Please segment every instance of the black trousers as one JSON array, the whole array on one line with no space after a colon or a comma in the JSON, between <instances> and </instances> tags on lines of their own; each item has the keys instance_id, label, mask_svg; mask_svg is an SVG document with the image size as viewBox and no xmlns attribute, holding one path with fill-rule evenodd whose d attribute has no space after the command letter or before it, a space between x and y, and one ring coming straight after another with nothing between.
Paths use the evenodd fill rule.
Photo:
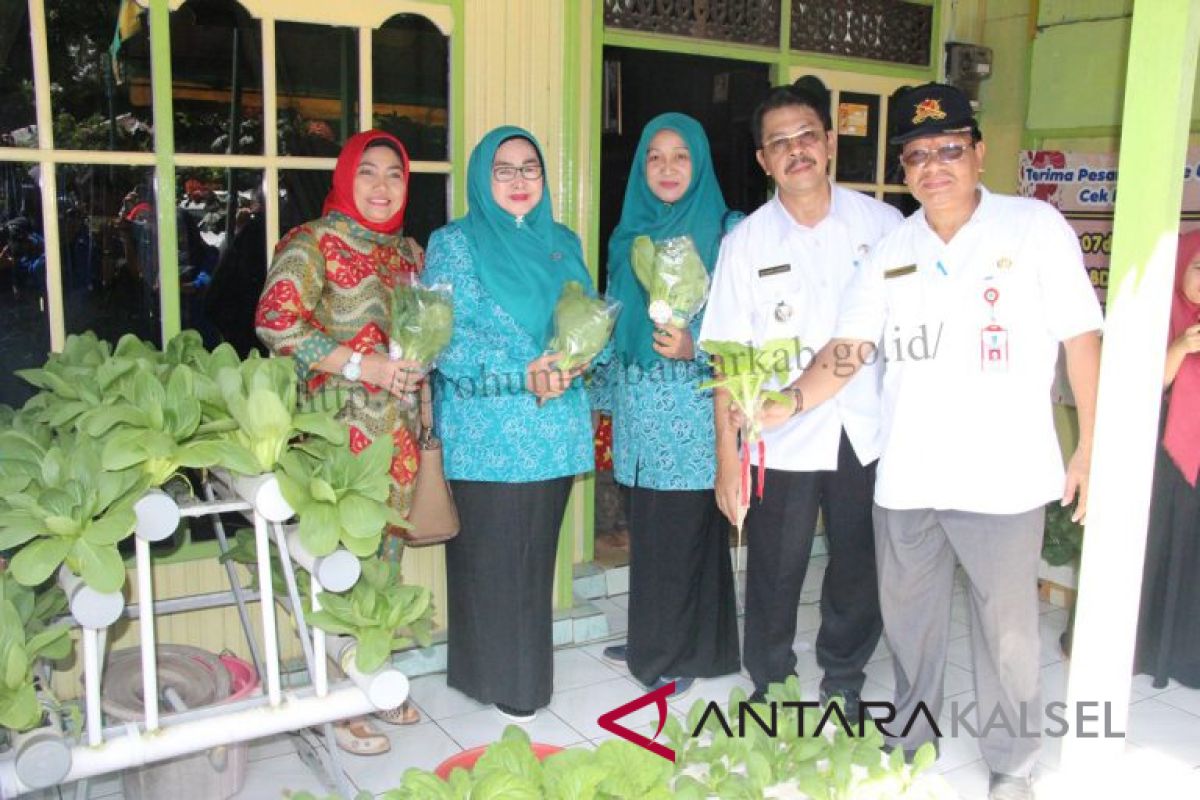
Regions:
<instances>
[{"instance_id":1,"label":"black trousers","mask_svg":"<svg viewBox=\"0 0 1200 800\"><path fill-rule=\"evenodd\" d=\"M448 595L448 685L483 703L500 703L520 709L537 709L549 704L553 690L552 592L558 535L573 480L572 476L526 483L450 481L460 519L460 534L446 544Z\"/></svg>"},{"instance_id":2,"label":"black trousers","mask_svg":"<svg viewBox=\"0 0 1200 800\"><path fill-rule=\"evenodd\" d=\"M630 577L627 664L631 673L644 684L651 684L660 677L713 677L735 672L740 668L734 587L729 548L729 525L716 506L714 491L666 491L635 487L630 490Z\"/></svg>"},{"instance_id":3,"label":"black trousers","mask_svg":"<svg viewBox=\"0 0 1200 800\"><path fill-rule=\"evenodd\" d=\"M878 595L872 515L875 463L865 466L859 462L846 435L842 431L837 471L790 472L768 469L762 501L753 500L744 525L748 544L745 621L744 663L757 689L766 690L770 683L783 681L795 672L797 660L793 647L799 601L809 563L818 509L824 517L829 559L825 574L820 603L822 621L816 644L817 662L825 672L821 688L834 695L839 690L861 691L865 679L864 668L879 640L882 629Z\"/></svg>"}]
</instances>

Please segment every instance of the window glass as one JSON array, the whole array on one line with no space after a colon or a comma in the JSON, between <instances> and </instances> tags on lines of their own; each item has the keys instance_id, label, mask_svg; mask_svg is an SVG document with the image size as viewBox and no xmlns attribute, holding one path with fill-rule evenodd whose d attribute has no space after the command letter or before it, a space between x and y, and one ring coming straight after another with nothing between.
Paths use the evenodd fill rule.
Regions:
<instances>
[{"instance_id":1,"label":"window glass","mask_svg":"<svg viewBox=\"0 0 1200 800\"><path fill-rule=\"evenodd\" d=\"M879 138L879 99L877 95L848 92L841 92L834 122L838 133L836 180L840 182L875 183L878 179L876 173Z\"/></svg>"},{"instance_id":2,"label":"window glass","mask_svg":"<svg viewBox=\"0 0 1200 800\"><path fill-rule=\"evenodd\" d=\"M276 29L276 66L279 121L279 151L281 155L335 157L344 141L357 130L358 78L357 29L303 23L279 22Z\"/></svg>"},{"instance_id":3,"label":"window glass","mask_svg":"<svg viewBox=\"0 0 1200 800\"><path fill-rule=\"evenodd\" d=\"M402 14L391 18L372 33L372 80L374 125L395 135L403 142L414 160L444 161L449 158L447 128L449 88L449 40L425 16Z\"/></svg>"},{"instance_id":4,"label":"window glass","mask_svg":"<svg viewBox=\"0 0 1200 800\"><path fill-rule=\"evenodd\" d=\"M178 152L261 154L263 150L262 133L261 26L234 0L189 0L170 15L171 37L172 89L175 127L175 145Z\"/></svg>"},{"instance_id":5,"label":"window glass","mask_svg":"<svg viewBox=\"0 0 1200 800\"><path fill-rule=\"evenodd\" d=\"M49 321L46 311L46 260L42 211L38 186L41 167L26 163L0 162L0 402L17 408L35 393L35 389L14 373L18 370L42 366L50 349Z\"/></svg>"},{"instance_id":6,"label":"window glass","mask_svg":"<svg viewBox=\"0 0 1200 800\"><path fill-rule=\"evenodd\" d=\"M153 147L149 44L147 12L132 2L76 2L46 2L46 17L55 147L62 149L125 151L151 151Z\"/></svg>"},{"instance_id":7,"label":"window glass","mask_svg":"<svg viewBox=\"0 0 1200 800\"><path fill-rule=\"evenodd\" d=\"M25 0L0 0L0 147L37 147L36 121L28 12Z\"/></svg>"}]
</instances>

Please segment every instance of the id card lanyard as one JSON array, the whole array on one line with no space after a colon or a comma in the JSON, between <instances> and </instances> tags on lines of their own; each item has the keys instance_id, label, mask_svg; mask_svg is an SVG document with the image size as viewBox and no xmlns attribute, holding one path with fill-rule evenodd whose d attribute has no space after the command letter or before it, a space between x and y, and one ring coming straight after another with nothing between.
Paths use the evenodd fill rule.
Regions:
<instances>
[{"instance_id":1,"label":"id card lanyard","mask_svg":"<svg viewBox=\"0 0 1200 800\"><path fill-rule=\"evenodd\" d=\"M990 374L1002 374L1008 372L1009 364L1008 330L997 322L996 313L996 305L1000 297L1000 292L995 286L988 286L983 293L983 300L989 306L990 316L990 323L981 329L980 346L981 371Z\"/></svg>"}]
</instances>

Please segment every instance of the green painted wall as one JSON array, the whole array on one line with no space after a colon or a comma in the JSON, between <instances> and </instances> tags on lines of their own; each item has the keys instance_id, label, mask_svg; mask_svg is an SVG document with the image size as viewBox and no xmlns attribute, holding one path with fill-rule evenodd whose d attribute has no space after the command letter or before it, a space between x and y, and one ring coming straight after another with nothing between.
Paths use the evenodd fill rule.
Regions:
<instances>
[{"instance_id":1,"label":"green painted wall","mask_svg":"<svg viewBox=\"0 0 1200 800\"><path fill-rule=\"evenodd\" d=\"M987 4L982 43L993 50L992 76L981 86L980 95L981 109L979 117L987 148L985 183L991 190L1014 194L1018 189L1017 155L1024 138L1028 83L1027 77L1030 42L1030 0L992 0Z\"/></svg>"},{"instance_id":2,"label":"green painted wall","mask_svg":"<svg viewBox=\"0 0 1200 800\"><path fill-rule=\"evenodd\" d=\"M1038 26L1048 26L1074 22L1096 20L1115 17L1128 17L1132 14L1133 0L1039 0Z\"/></svg>"}]
</instances>

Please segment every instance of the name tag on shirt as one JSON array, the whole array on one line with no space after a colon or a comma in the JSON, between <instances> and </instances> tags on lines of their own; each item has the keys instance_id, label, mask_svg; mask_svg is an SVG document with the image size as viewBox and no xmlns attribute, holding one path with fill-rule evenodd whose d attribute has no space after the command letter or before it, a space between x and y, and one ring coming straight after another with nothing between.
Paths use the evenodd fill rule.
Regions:
<instances>
[{"instance_id":1,"label":"name tag on shirt","mask_svg":"<svg viewBox=\"0 0 1200 800\"><path fill-rule=\"evenodd\" d=\"M786 273L791 271L791 263L785 263L774 266L758 269L758 276L761 278Z\"/></svg>"},{"instance_id":2,"label":"name tag on shirt","mask_svg":"<svg viewBox=\"0 0 1200 800\"><path fill-rule=\"evenodd\" d=\"M890 279L907 275L917 272L917 264L910 264L903 266L889 269L884 272L884 279Z\"/></svg>"}]
</instances>

